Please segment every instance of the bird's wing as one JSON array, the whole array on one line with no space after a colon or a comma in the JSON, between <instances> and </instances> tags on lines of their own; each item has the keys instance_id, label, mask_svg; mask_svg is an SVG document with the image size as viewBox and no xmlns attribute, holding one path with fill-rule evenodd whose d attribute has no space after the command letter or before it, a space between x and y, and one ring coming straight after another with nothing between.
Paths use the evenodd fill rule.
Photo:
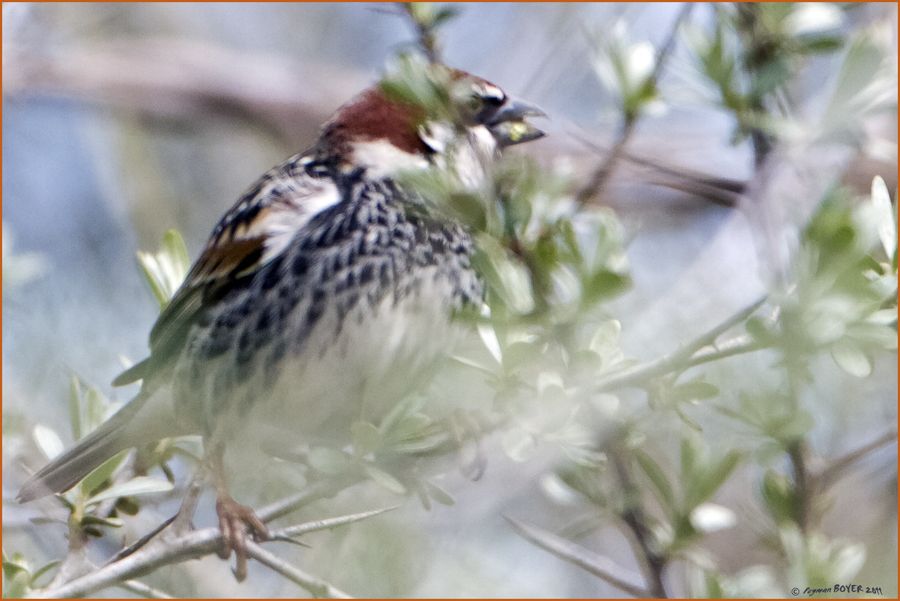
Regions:
<instances>
[{"instance_id":1,"label":"bird's wing","mask_svg":"<svg viewBox=\"0 0 900 601\"><path fill-rule=\"evenodd\" d=\"M150 357L128 369L114 380L114 385L124 385L145 378L175 357L183 347L191 326L199 315L241 281L251 277L270 261L284 251L295 235L318 213L338 203L342 194L332 178L310 176L307 171L295 174L291 168L299 162L295 158L267 173L225 214L214 230L206 246L181 285L161 313L150 333Z\"/></svg>"}]
</instances>

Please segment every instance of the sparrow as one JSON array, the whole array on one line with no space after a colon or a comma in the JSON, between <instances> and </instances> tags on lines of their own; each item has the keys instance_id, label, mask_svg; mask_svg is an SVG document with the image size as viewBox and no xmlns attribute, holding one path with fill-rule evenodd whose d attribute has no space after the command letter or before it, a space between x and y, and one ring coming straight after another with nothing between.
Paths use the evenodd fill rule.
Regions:
<instances>
[{"instance_id":1,"label":"sparrow","mask_svg":"<svg viewBox=\"0 0 900 601\"><path fill-rule=\"evenodd\" d=\"M287 444L348 431L353 421L381 417L422 379L446 351L454 310L483 302L482 284L472 265L473 240L462 225L427 209L427 198L403 185L397 174L439 165L454 170L463 186L479 186L503 148L543 136L526 118L544 115L539 109L509 97L501 88L483 79L455 69L452 73L454 90L464 90L460 124L432 122L422 107L389 95L381 85L372 86L341 107L323 126L316 144L263 174L220 220L183 283L161 312L149 336L150 355L115 378L114 386L141 382L138 394L102 425L32 476L22 487L17 498L21 503L71 488L103 462L123 450L182 435L202 435L206 465L216 492L216 509L223 540L223 558L235 553L239 580L246 572L245 536L266 539L267 527L250 509L234 500L228 489L225 450L281 439Z\"/></svg>"}]
</instances>

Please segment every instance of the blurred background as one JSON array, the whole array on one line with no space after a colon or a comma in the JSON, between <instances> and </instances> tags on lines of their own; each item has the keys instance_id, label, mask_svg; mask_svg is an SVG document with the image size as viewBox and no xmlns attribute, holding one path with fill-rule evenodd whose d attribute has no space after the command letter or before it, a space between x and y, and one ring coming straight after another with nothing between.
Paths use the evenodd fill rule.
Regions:
<instances>
[{"instance_id":1,"label":"blurred background","mask_svg":"<svg viewBox=\"0 0 900 601\"><path fill-rule=\"evenodd\" d=\"M64 526L33 524L36 508L9 503L23 478L22 457L34 464L33 426L44 424L70 443L66 400L71 373L122 402L128 395L108 386L123 361L142 359L157 308L136 266L135 251L156 249L165 230L177 228L195 258L220 214L266 169L314 142L318 127L337 106L377 79L393 56L416 37L409 23L388 4L6 3L3 8L3 545L49 561L65 549ZM614 209L623 223L633 288L606 308L621 322L624 354L645 361L666 352L756 299L782 273L785 250L777 233L802 225L828 187L841 181L863 196L877 174L896 190L896 79L897 13L893 4L860 4L846 10L818 4L793 26L837 31L846 39L864 36L873 50L866 58L875 90L869 103L844 117L853 121L852 134L815 146L815 152L788 153L760 195L753 189L754 149L749 140L736 141L734 116L722 107L697 65L691 41L709 30L716 19L712 5L697 5L673 43L658 77L659 99L637 120L616 170L594 202ZM488 472L474 484L454 471L442 483L457 502L425 511L418 502L367 488L304 509L310 519L402 502L399 511L309 539L312 548L283 550L305 568L354 594L370 596L616 596L618 590L529 544L508 527L504 514L561 528L581 510L548 476L549 460L516 463L487 440ZM585 180L621 136L621 112L598 56L610 39L626 45L635 69L654 68L653 53L665 44L684 8L681 3L574 4L466 3L440 33L445 62L484 77L547 111L547 138L522 149L549 169ZM825 530L866 544L865 568L855 579L896 595L896 447L888 446L866 457L852 477L834 490ZM896 424L896 355L876 364L873 377L864 380L841 378L826 360L816 367L816 395L824 408L811 440L822 456L842 454ZM297 595L295 586L257 568L241 586L234 583L224 562L211 558L158 572L147 579L179 595L266 596ZM822 119L841 84L847 49L805 59L789 89L797 139ZM772 561L758 532L740 527L713 535L708 546L725 574ZM637 572L626 538L610 526L594 530L582 542ZM753 521L751 474L738 474L719 499L743 520ZM126 527L129 537L146 530L178 507L175 493L150 516L143 512ZM735 387L752 385L757 373L726 372ZM197 522L213 524L207 498Z\"/></svg>"}]
</instances>

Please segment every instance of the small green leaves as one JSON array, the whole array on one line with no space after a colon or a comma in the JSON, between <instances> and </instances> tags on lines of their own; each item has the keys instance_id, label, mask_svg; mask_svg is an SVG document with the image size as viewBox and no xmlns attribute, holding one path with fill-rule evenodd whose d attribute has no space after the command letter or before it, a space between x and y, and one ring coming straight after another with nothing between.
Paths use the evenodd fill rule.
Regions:
<instances>
[{"instance_id":1,"label":"small green leaves","mask_svg":"<svg viewBox=\"0 0 900 601\"><path fill-rule=\"evenodd\" d=\"M334 475L346 472L353 464L352 458L344 452L327 447L317 447L310 448L307 458L309 465L314 469L324 474Z\"/></svg>"},{"instance_id":2,"label":"small green leaves","mask_svg":"<svg viewBox=\"0 0 900 601\"><path fill-rule=\"evenodd\" d=\"M124 451L115 455L90 472L81 482L81 491L84 496L88 497L100 488L116 471L121 466L128 454L128 451Z\"/></svg>"},{"instance_id":3,"label":"small green leaves","mask_svg":"<svg viewBox=\"0 0 900 601\"><path fill-rule=\"evenodd\" d=\"M354 453L358 456L362 457L379 449L383 442L381 433L377 427L370 423L357 421L351 425L351 430Z\"/></svg>"},{"instance_id":4,"label":"small green leaves","mask_svg":"<svg viewBox=\"0 0 900 601\"><path fill-rule=\"evenodd\" d=\"M769 468L764 475L761 484L761 492L762 498L770 514L778 525L795 522L799 516L799 503L793 485L787 477Z\"/></svg>"},{"instance_id":5,"label":"small green leaves","mask_svg":"<svg viewBox=\"0 0 900 601\"><path fill-rule=\"evenodd\" d=\"M19 552L8 556L4 548L2 556L3 582L3 598L23 598L33 589L41 586L39 580L58 566L62 562L58 560L52 561L32 572L29 562Z\"/></svg>"},{"instance_id":6,"label":"small green leaves","mask_svg":"<svg viewBox=\"0 0 900 601\"><path fill-rule=\"evenodd\" d=\"M450 70L445 65L430 62L420 55L409 53L404 53L399 55L389 67L387 72L380 84L382 91L390 98L420 108L424 114L423 122L427 125L449 128L450 135L463 123L468 110L465 104L469 98L468 84L463 81L455 81ZM444 142L453 144L452 135Z\"/></svg>"},{"instance_id":7,"label":"small green leaves","mask_svg":"<svg viewBox=\"0 0 900 601\"><path fill-rule=\"evenodd\" d=\"M444 506L451 506L455 504L455 501L453 497L443 489L431 482L425 482L425 488L426 492L430 499Z\"/></svg>"},{"instance_id":8,"label":"small green leaves","mask_svg":"<svg viewBox=\"0 0 900 601\"><path fill-rule=\"evenodd\" d=\"M831 354L836 364L848 373L859 378L864 378L870 375L872 370L872 363L863 351L851 339L842 339L831 345Z\"/></svg>"},{"instance_id":9,"label":"small green leaves","mask_svg":"<svg viewBox=\"0 0 900 601\"><path fill-rule=\"evenodd\" d=\"M106 500L115 499L121 497L128 497L154 493L167 492L173 489L172 483L166 480L143 476L137 476L125 482L114 484L91 497L86 501L85 505L88 506L99 503Z\"/></svg>"},{"instance_id":10,"label":"small green leaves","mask_svg":"<svg viewBox=\"0 0 900 601\"><path fill-rule=\"evenodd\" d=\"M651 456L641 449L636 449L632 451L637 462L651 484L661 506L671 513L677 506L674 492L663 470L655 461Z\"/></svg>"},{"instance_id":11,"label":"small green leaves","mask_svg":"<svg viewBox=\"0 0 900 601\"><path fill-rule=\"evenodd\" d=\"M593 64L596 74L601 82L617 99L626 121L633 121L653 101L657 99L657 90L653 75L656 59L654 47L647 41L633 42L628 39L624 21L619 21L612 29L611 35L607 34L598 46Z\"/></svg>"},{"instance_id":12,"label":"small green leaves","mask_svg":"<svg viewBox=\"0 0 900 601\"><path fill-rule=\"evenodd\" d=\"M57 433L48 427L38 424L33 428L33 437L35 442L48 460L54 458L63 452L64 446Z\"/></svg>"},{"instance_id":13,"label":"small green leaves","mask_svg":"<svg viewBox=\"0 0 900 601\"><path fill-rule=\"evenodd\" d=\"M83 437L82 413L81 400L82 396L80 380L73 374L70 379L70 383L68 401L68 405L71 429L75 440L79 440Z\"/></svg>"},{"instance_id":14,"label":"small green leaves","mask_svg":"<svg viewBox=\"0 0 900 601\"><path fill-rule=\"evenodd\" d=\"M442 6L436 3L430 2L410 2L408 8L408 10L415 22L426 28L433 28L437 27L453 18L459 14L459 9L451 5Z\"/></svg>"},{"instance_id":15,"label":"small green leaves","mask_svg":"<svg viewBox=\"0 0 900 601\"><path fill-rule=\"evenodd\" d=\"M835 582L851 582L863 566L866 556L866 550L864 545L841 539L829 539L819 533L815 533L806 535L793 526L782 526L779 531L779 539L790 568L788 575L792 582L805 582L809 586L815 588L829 586Z\"/></svg>"},{"instance_id":16,"label":"small green leaves","mask_svg":"<svg viewBox=\"0 0 900 601\"><path fill-rule=\"evenodd\" d=\"M734 450L729 451L718 457L712 456L701 444L698 438L693 436L689 436L682 440L681 449L681 482L683 489L682 509L687 513L712 497L730 476L741 460L741 454Z\"/></svg>"},{"instance_id":17,"label":"small green leaves","mask_svg":"<svg viewBox=\"0 0 900 601\"><path fill-rule=\"evenodd\" d=\"M897 247L897 234L896 213L892 205L889 193L886 184L880 176L876 176L872 181L871 192L871 202L875 211L875 216L879 237L888 260L892 261L896 255Z\"/></svg>"},{"instance_id":18,"label":"small green leaves","mask_svg":"<svg viewBox=\"0 0 900 601\"><path fill-rule=\"evenodd\" d=\"M155 253L149 253L141 251L137 253L138 264L154 296L161 308L165 307L183 281L190 265L190 261L184 240L176 230L168 230L165 234L159 251Z\"/></svg>"},{"instance_id":19,"label":"small green leaves","mask_svg":"<svg viewBox=\"0 0 900 601\"><path fill-rule=\"evenodd\" d=\"M407 487L394 476L387 472L370 464L366 464L363 469L369 478L387 490L395 494L402 495L407 492Z\"/></svg>"}]
</instances>

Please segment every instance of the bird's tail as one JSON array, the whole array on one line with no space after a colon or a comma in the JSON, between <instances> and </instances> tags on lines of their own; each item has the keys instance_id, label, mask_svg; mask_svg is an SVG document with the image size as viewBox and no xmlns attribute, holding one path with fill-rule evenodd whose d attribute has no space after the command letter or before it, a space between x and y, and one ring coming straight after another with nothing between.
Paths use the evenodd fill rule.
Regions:
<instances>
[{"instance_id":1,"label":"bird's tail","mask_svg":"<svg viewBox=\"0 0 900 601\"><path fill-rule=\"evenodd\" d=\"M51 494L65 491L76 484L97 467L120 451L169 436L176 435L172 429L166 431L165 424L144 415L147 411L141 411L148 399L141 393L73 447L53 460L30 478L22 487L17 496L17 502L27 502ZM134 419L141 413L139 420Z\"/></svg>"}]
</instances>

